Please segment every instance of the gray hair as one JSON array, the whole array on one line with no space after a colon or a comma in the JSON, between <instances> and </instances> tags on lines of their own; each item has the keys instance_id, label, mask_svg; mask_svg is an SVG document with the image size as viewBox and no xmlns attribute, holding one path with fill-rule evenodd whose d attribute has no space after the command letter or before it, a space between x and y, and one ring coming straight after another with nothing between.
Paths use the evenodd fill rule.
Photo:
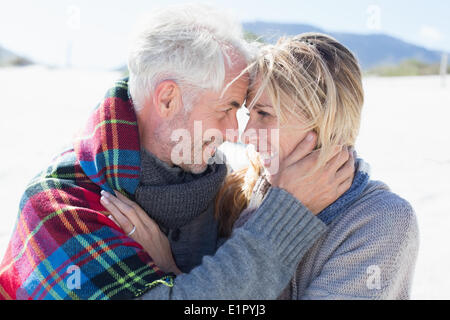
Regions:
<instances>
[{"instance_id":1,"label":"gray hair","mask_svg":"<svg viewBox=\"0 0 450 320\"><path fill-rule=\"evenodd\" d=\"M142 108L158 84L166 80L173 80L179 85L182 91L183 103L187 112L192 105L194 97L202 90L210 90L219 91L224 85L226 63L231 66L236 53L245 59L248 64L253 57L253 51L243 38L241 25L233 17L207 5L199 4L183 4L158 10L151 15L139 29L131 45L128 58L129 80L129 89L136 111Z\"/></svg>"}]
</instances>

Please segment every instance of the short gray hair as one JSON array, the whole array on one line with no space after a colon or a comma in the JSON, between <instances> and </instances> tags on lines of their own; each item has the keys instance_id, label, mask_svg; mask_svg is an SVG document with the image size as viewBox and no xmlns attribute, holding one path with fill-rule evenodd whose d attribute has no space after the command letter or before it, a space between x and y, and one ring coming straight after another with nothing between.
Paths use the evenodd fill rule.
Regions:
<instances>
[{"instance_id":1,"label":"short gray hair","mask_svg":"<svg viewBox=\"0 0 450 320\"><path fill-rule=\"evenodd\" d=\"M224 85L226 63L230 65L234 62L227 52L232 51L239 53L248 64L254 56L250 48L243 38L242 26L230 15L203 4L183 4L158 10L148 17L142 26L138 30L131 45L128 58L129 80L129 89L136 111L142 108L158 84L166 80L173 80L182 88L183 102L186 109L190 108L195 95L202 89L220 90Z\"/></svg>"}]
</instances>

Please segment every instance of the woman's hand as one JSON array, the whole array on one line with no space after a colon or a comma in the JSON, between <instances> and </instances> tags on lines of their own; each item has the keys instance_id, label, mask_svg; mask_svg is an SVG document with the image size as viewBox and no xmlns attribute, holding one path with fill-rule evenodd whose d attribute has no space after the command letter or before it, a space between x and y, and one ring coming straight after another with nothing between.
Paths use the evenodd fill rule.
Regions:
<instances>
[{"instance_id":1,"label":"woman's hand","mask_svg":"<svg viewBox=\"0 0 450 320\"><path fill-rule=\"evenodd\" d=\"M120 193L115 191L116 197L103 190L100 200L102 205L110 212L113 219L122 229L126 234L142 246L151 257L157 266L162 270L166 272L171 272L175 274L181 274L175 263L167 236L161 231L159 227L145 212L141 207Z\"/></svg>"},{"instance_id":2,"label":"woman's hand","mask_svg":"<svg viewBox=\"0 0 450 320\"><path fill-rule=\"evenodd\" d=\"M347 191L351 187L354 176L355 166L355 162L353 151L341 146L336 146L332 157L316 171L311 174L311 170L315 167L319 157L319 150L313 151L316 144L317 136L311 132L311 139L305 138L280 166L280 170L269 178L272 185L284 189L294 195L305 206L316 215L335 201Z\"/></svg>"}]
</instances>

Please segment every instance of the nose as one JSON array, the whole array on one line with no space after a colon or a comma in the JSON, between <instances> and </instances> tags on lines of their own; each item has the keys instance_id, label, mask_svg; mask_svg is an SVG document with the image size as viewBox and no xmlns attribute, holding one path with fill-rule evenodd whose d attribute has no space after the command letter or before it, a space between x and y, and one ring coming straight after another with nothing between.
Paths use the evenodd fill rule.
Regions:
<instances>
[{"instance_id":1,"label":"nose","mask_svg":"<svg viewBox=\"0 0 450 320\"><path fill-rule=\"evenodd\" d=\"M225 127L222 131L223 134L225 138L225 141L228 141L234 143L238 142L238 136L239 138L238 129L238 122L236 112L235 115L231 117L230 118L227 122Z\"/></svg>"},{"instance_id":2,"label":"nose","mask_svg":"<svg viewBox=\"0 0 450 320\"><path fill-rule=\"evenodd\" d=\"M234 112L234 116L230 117L230 125L231 129L236 130L238 130L238 125L237 112Z\"/></svg>"}]
</instances>

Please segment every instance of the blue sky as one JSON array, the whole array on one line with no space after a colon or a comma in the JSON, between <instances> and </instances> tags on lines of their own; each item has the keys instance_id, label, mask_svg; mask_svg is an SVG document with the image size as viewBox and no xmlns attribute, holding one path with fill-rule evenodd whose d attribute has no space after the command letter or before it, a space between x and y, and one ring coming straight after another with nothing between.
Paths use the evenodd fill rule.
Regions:
<instances>
[{"instance_id":1,"label":"blue sky","mask_svg":"<svg viewBox=\"0 0 450 320\"><path fill-rule=\"evenodd\" d=\"M64 65L68 59L77 67L113 68L123 64L126 58L126 49L128 36L135 22L142 14L162 5L192 1L172 0L130 0L126 1L86 0L0 0L0 45L41 62L57 65ZM413 0L333 0L279 0L275 1L251 0L217 0L208 2L232 11L239 20L246 21L262 20L276 22L305 23L314 25L330 31L344 31L356 33L369 33L380 32L395 36L407 41L427 47L450 52L450 0L429 0L425 1Z\"/></svg>"}]
</instances>

